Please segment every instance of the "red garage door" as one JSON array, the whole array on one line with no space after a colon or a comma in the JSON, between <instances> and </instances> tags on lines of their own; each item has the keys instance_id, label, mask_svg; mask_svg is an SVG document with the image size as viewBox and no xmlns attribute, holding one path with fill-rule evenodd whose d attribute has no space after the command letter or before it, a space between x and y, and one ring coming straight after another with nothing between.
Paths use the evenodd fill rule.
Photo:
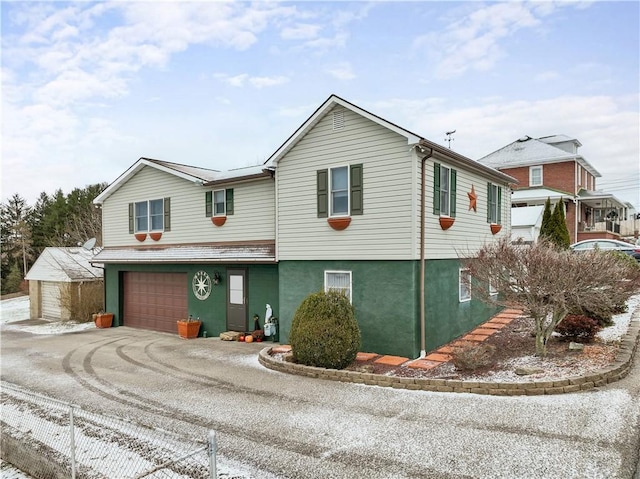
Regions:
<instances>
[{"instance_id":1,"label":"red garage door","mask_svg":"<svg viewBox=\"0 0 640 479\"><path fill-rule=\"evenodd\" d=\"M176 321L187 317L188 313L187 299L188 295L187 273L160 273L138 272L125 272L124 277L124 325L138 328L177 333Z\"/></svg>"}]
</instances>

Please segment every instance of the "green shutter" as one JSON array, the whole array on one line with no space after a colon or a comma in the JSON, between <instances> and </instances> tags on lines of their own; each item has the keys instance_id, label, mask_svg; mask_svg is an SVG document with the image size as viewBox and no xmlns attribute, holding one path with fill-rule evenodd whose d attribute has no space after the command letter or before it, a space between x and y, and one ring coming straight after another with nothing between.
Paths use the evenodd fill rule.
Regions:
<instances>
[{"instance_id":1,"label":"green shutter","mask_svg":"<svg viewBox=\"0 0 640 479\"><path fill-rule=\"evenodd\" d=\"M225 207L226 215L233 215L234 213L234 190L232 189L227 189L225 190L226 202Z\"/></svg>"},{"instance_id":2,"label":"green shutter","mask_svg":"<svg viewBox=\"0 0 640 479\"><path fill-rule=\"evenodd\" d=\"M457 173L455 169L450 169L450 181L451 185L450 190L450 216L455 218L456 214L456 195L457 177Z\"/></svg>"},{"instance_id":3,"label":"green shutter","mask_svg":"<svg viewBox=\"0 0 640 479\"><path fill-rule=\"evenodd\" d=\"M434 163L434 183L433 206L433 214L439 215L440 213L440 163Z\"/></svg>"},{"instance_id":4,"label":"green shutter","mask_svg":"<svg viewBox=\"0 0 640 479\"><path fill-rule=\"evenodd\" d=\"M492 192L491 183L487 183L487 222L491 224L491 214L492 196Z\"/></svg>"},{"instance_id":5,"label":"green shutter","mask_svg":"<svg viewBox=\"0 0 640 479\"><path fill-rule=\"evenodd\" d=\"M324 218L328 217L328 169L322 170L317 170L317 218Z\"/></svg>"},{"instance_id":6,"label":"green shutter","mask_svg":"<svg viewBox=\"0 0 640 479\"><path fill-rule=\"evenodd\" d=\"M213 215L213 196L212 191L207 191L209 192L205 192L205 213L206 217L212 217Z\"/></svg>"},{"instance_id":7,"label":"green shutter","mask_svg":"<svg viewBox=\"0 0 640 479\"><path fill-rule=\"evenodd\" d=\"M164 231L170 231L171 229L170 212L170 198L164 198Z\"/></svg>"},{"instance_id":8,"label":"green shutter","mask_svg":"<svg viewBox=\"0 0 640 479\"><path fill-rule=\"evenodd\" d=\"M350 170L351 189L350 194L351 215L363 215L363 164L358 164L356 165L351 165Z\"/></svg>"},{"instance_id":9,"label":"green shutter","mask_svg":"<svg viewBox=\"0 0 640 479\"><path fill-rule=\"evenodd\" d=\"M134 205L133 203L129 203L128 207L129 211L129 233L132 234L134 233Z\"/></svg>"},{"instance_id":10,"label":"green shutter","mask_svg":"<svg viewBox=\"0 0 640 479\"><path fill-rule=\"evenodd\" d=\"M502 223L501 218L501 211L502 191L502 187L498 187L497 209L497 223L500 224Z\"/></svg>"}]
</instances>

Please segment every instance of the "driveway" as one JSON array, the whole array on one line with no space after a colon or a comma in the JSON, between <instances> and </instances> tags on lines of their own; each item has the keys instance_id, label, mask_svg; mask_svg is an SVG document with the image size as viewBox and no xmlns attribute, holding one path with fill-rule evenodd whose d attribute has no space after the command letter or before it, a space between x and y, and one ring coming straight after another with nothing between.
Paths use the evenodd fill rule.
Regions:
<instances>
[{"instance_id":1,"label":"driveway","mask_svg":"<svg viewBox=\"0 0 640 479\"><path fill-rule=\"evenodd\" d=\"M130 418L202 440L210 429L217 430L219 453L227 460L236 461L259 473L254 477L309 478L620 478L631 479L638 459L640 412L640 364L636 358L631 374L620 382L588 392L555 396L501 397L402 390L320 380L274 372L259 365L256 353L270 343L248 344L209 338L182 340L173 335L123 327L53 335L38 335L23 331L17 322L1 326L1 379L93 411Z\"/></svg>"}]
</instances>

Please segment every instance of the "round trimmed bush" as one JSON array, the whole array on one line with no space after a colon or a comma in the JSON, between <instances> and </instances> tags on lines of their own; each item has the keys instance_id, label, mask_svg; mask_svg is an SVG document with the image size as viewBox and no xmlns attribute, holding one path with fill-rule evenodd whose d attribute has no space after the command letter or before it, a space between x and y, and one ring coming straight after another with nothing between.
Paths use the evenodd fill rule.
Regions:
<instances>
[{"instance_id":1,"label":"round trimmed bush","mask_svg":"<svg viewBox=\"0 0 640 479\"><path fill-rule=\"evenodd\" d=\"M343 369L355 360L358 351L360 347L360 331L355 316L353 307L345 295L337 291L314 293L305 298L298 308L293 319L289 338L294 360L298 363L311 366L336 369Z\"/></svg>"}]
</instances>

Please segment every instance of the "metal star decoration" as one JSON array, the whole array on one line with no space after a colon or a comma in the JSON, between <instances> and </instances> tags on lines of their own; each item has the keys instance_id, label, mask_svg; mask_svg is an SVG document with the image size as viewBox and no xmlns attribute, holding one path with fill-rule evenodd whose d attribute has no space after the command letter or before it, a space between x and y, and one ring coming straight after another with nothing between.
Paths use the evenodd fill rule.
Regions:
<instances>
[{"instance_id":1,"label":"metal star decoration","mask_svg":"<svg viewBox=\"0 0 640 479\"><path fill-rule=\"evenodd\" d=\"M472 185L471 192L467 193L470 201L469 208L469 210L473 209L475 213L476 211L477 213L477 195L474 188L474 185Z\"/></svg>"}]
</instances>

